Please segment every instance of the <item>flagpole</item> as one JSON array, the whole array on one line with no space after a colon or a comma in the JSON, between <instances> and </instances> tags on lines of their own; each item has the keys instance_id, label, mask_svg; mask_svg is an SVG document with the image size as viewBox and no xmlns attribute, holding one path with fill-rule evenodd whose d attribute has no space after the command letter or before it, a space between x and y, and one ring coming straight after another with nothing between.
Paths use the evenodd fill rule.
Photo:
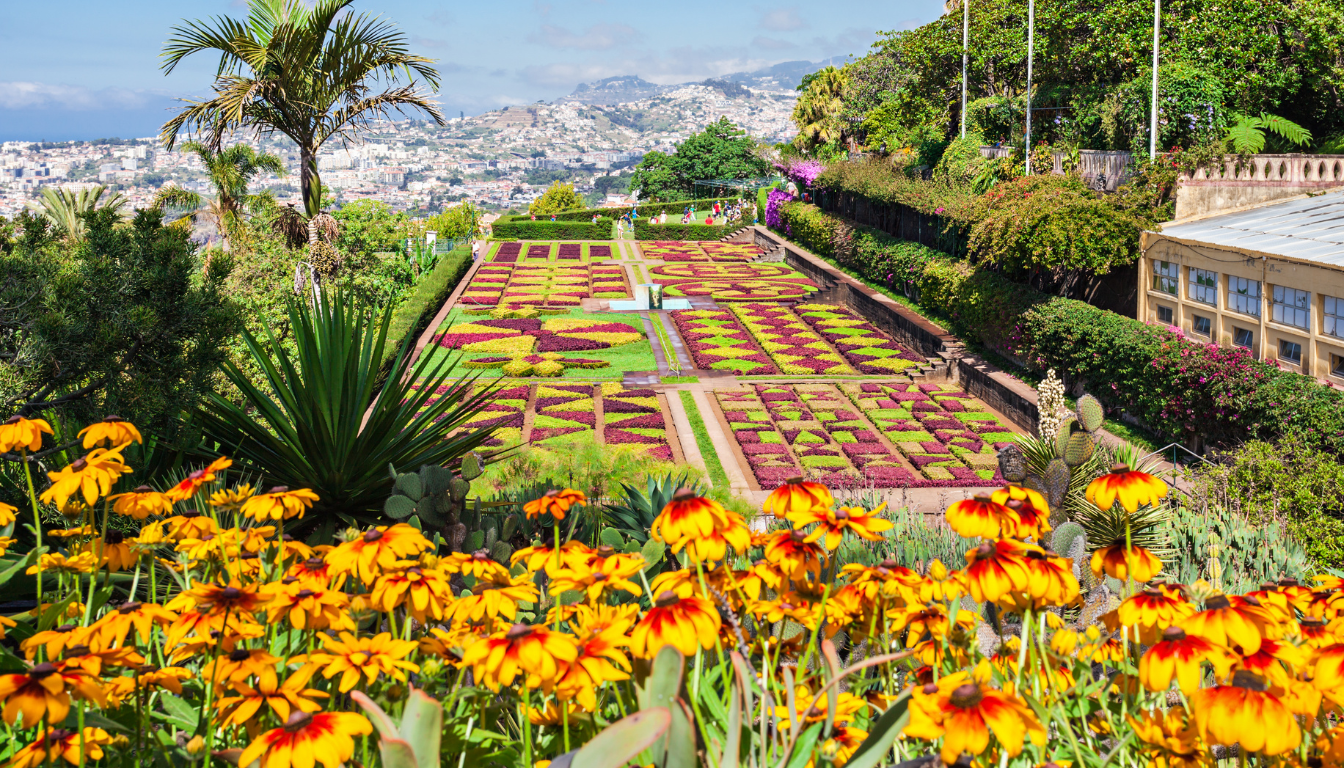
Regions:
<instances>
[{"instance_id":1,"label":"flagpole","mask_svg":"<svg viewBox=\"0 0 1344 768\"><path fill-rule=\"evenodd\" d=\"M1158 73L1161 0L1154 0L1153 46L1151 107L1150 122L1150 159L1154 159L1156 154L1158 115Z\"/></svg>"},{"instance_id":2,"label":"flagpole","mask_svg":"<svg viewBox=\"0 0 1344 768\"><path fill-rule=\"evenodd\" d=\"M1028 58L1027 69L1027 96L1025 140L1026 144L1025 153L1025 175L1031 175L1031 110L1032 96L1031 91L1033 72L1034 42L1034 0L1029 0Z\"/></svg>"},{"instance_id":3,"label":"flagpole","mask_svg":"<svg viewBox=\"0 0 1344 768\"><path fill-rule=\"evenodd\" d=\"M962 69L961 112L961 125L960 135L964 140L966 133L967 86L968 72L968 18L969 0L962 0L963 12L963 36Z\"/></svg>"}]
</instances>

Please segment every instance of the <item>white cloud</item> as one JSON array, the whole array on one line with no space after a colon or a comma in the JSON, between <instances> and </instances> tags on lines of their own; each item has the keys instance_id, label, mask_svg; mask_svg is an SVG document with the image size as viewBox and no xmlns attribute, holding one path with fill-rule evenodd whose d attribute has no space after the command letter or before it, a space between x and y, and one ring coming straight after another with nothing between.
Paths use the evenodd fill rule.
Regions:
<instances>
[{"instance_id":1,"label":"white cloud","mask_svg":"<svg viewBox=\"0 0 1344 768\"><path fill-rule=\"evenodd\" d=\"M806 26L799 16L796 6L770 10L764 13L759 23L762 28L774 31L791 31L800 29Z\"/></svg>"},{"instance_id":2,"label":"white cloud","mask_svg":"<svg viewBox=\"0 0 1344 768\"><path fill-rule=\"evenodd\" d=\"M851 54L858 56L866 55L876 38L876 34L870 29L855 27L850 27L841 31L833 37L813 37L813 44L826 56L844 55Z\"/></svg>"},{"instance_id":3,"label":"white cloud","mask_svg":"<svg viewBox=\"0 0 1344 768\"><path fill-rule=\"evenodd\" d=\"M138 109L162 98L159 94L122 88L91 89L86 87L26 81L0 81L0 109L56 109L79 110L120 109Z\"/></svg>"},{"instance_id":4,"label":"white cloud","mask_svg":"<svg viewBox=\"0 0 1344 768\"><path fill-rule=\"evenodd\" d=\"M529 42L556 48L570 48L584 50L605 50L632 43L639 39L640 33L627 24L594 24L582 32L576 33L555 25L543 24L538 32L528 35Z\"/></svg>"},{"instance_id":5,"label":"white cloud","mask_svg":"<svg viewBox=\"0 0 1344 768\"><path fill-rule=\"evenodd\" d=\"M767 50L781 51L798 48L796 44L786 41L757 35L752 42L753 46Z\"/></svg>"}]
</instances>

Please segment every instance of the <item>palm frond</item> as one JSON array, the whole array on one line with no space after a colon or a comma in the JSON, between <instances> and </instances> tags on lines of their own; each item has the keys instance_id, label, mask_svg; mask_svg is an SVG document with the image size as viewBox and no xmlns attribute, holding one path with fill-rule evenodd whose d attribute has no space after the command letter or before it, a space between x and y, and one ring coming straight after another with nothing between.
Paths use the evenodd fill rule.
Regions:
<instances>
[{"instance_id":1,"label":"palm frond","mask_svg":"<svg viewBox=\"0 0 1344 768\"><path fill-rule=\"evenodd\" d=\"M1261 126L1265 129L1294 144L1301 145L1309 144L1312 140L1312 133L1306 128L1279 116L1262 113L1258 119Z\"/></svg>"}]
</instances>

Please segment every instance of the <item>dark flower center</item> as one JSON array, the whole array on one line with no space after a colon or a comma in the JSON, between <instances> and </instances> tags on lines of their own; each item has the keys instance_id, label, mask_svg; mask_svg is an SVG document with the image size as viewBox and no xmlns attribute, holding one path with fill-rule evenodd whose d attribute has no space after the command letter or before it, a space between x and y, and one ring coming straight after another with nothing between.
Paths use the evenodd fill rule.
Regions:
<instances>
[{"instance_id":1,"label":"dark flower center","mask_svg":"<svg viewBox=\"0 0 1344 768\"><path fill-rule=\"evenodd\" d=\"M840 509L835 512L835 519L839 521L849 520L849 514L845 509Z\"/></svg>"},{"instance_id":2,"label":"dark flower center","mask_svg":"<svg viewBox=\"0 0 1344 768\"><path fill-rule=\"evenodd\" d=\"M1186 638L1187 634L1184 630L1176 626L1169 626L1162 632L1162 640L1165 642L1174 642L1182 640Z\"/></svg>"},{"instance_id":3,"label":"dark flower center","mask_svg":"<svg viewBox=\"0 0 1344 768\"><path fill-rule=\"evenodd\" d=\"M1115 463L1110 468L1112 474L1124 474L1129 472L1129 465L1122 463Z\"/></svg>"},{"instance_id":4,"label":"dark flower center","mask_svg":"<svg viewBox=\"0 0 1344 768\"><path fill-rule=\"evenodd\" d=\"M1267 690L1267 684L1256 674L1247 670L1240 670L1234 674L1231 682L1233 686L1259 692L1263 692Z\"/></svg>"},{"instance_id":5,"label":"dark flower center","mask_svg":"<svg viewBox=\"0 0 1344 768\"><path fill-rule=\"evenodd\" d=\"M43 679L48 676L55 673L57 669L55 665L49 662L44 662L33 667L29 674L32 679L38 680Z\"/></svg>"},{"instance_id":6,"label":"dark flower center","mask_svg":"<svg viewBox=\"0 0 1344 768\"><path fill-rule=\"evenodd\" d=\"M104 423L112 423L121 422L125 420L121 417L116 415L110 415L103 419Z\"/></svg>"},{"instance_id":7,"label":"dark flower center","mask_svg":"<svg viewBox=\"0 0 1344 768\"><path fill-rule=\"evenodd\" d=\"M296 595L299 599L307 599L313 597L316 593L312 590L306 588L299 591Z\"/></svg>"},{"instance_id":8,"label":"dark flower center","mask_svg":"<svg viewBox=\"0 0 1344 768\"><path fill-rule=\"evenodd\" d=\"M238 600L243 594L241 589L233 586L227 586L222 589L220 593L221 598L227 601L231 601Z\"/></svg>"},{"instance_id":9,"label":"dark flower center","mask_svg":"<svg viewBox=\"0 0 1344 768\"><path fill-rule=\"evenodd\" d=\"M142 485L135 488L134 491L136 493L148 493L154 491L151 487L147 485Z\"/></svg>"},{"instance_id":10,"label":"dark flower center","mask_svg":"<svg viewBox=\"0 0 1344 768\"><path fill-rule=\"evenodd\" d=\"M987 542L980 544L976 549L975 554L977 559L987 557L996 551L994 544Z\"/></svg>"},{"instance_id":11,"label":"dark flower center","mask_svg":"<svg viewBox=\"0 0 1344 768\"><path fill-rule=\"evenodd\" d=\"M290 489L286 486L281 485L272 487L268 492L270 494L280 494L287 493Z\"/></svg>"},{"instance_id":12,"label":"dark flower center","mask_svg":"<svg viewBox=\"0 0 1344 768\"><path fill-rule=\"evenodd\" d=\"M925 695L931 695L936 694L939 690L938 685L934 683L929 683L923 686L922 691Z\"/></svg>"},{"instance_id":13,"label":"dark flower center","mask_svg":"<svg viewBox=\"0 0 1344 768\"><path fill-rule=\"evenodd\" d=\"M528 625L519 623L512 626L506 634L506 639L513 641L523 638L532 632L532 628Z\"/></svg>"},{"instance_id":14,"label":"dark flower center","mask_svg":"<svg viewBox=\"0 0 1344 768\"><path fill-rule=\"evenodd\" d=\"M113 529L108 531L106 538L106 543L112 545L121 545L125 540L124 533L118 530Z\"/></svg>"},{"instance_id":15,"label":"dark flower center","mask_svg":"<svg viewBox=\"0 0 1344 768\"><path fill-rule=\"evenodd\" d=\"M239 648L230 652L229 659L233 662L237 663L242 662L250 658L250 650Z\"/></svg>"},{"instance_id":16,"label":"dark flower center","mask_svg":"<svg viewBox=\"0 0 1344 768\"><path fill-rule=\"evenodd\" d=\"M1205 606L1207 610L1220 610L1229 608L1231 605L1227 597L1223 595L1218 595L1205 600Z\"/></svg>"},{"instance_id":17,"label":"dark flower center","mask_svg":"<svg viewBox=\"0 0 1344 768\"><path fill-rule=\"evenodd\" d=\"M804 481L803 477L799 476L794 476L788 478L784 481L786 485L798 485L803 483Z\"/></svg>"},{"instance_id":18,"label":"dark flower center","mask_svg":"<svg viewBox=\"0 0 1344 768\"><path fill-rule=\"evenodd\" d=\"M375 529L364 533L362 539L367 543L375 543L384 537L382 532Z\"/></svg>"},{"instance_id":19,"label":"dark flower center","mask_svg":"<svg viewBox=\"0 0 1344 768\"><path fill-rule=\"evenodd\" d=\"M118 608L118 612L123 615L129 614L137 611L143 603L134 601L128 601Z\"/></svg>"},{"instance_id":20,"label":"dark flower center","mask_svg":"<svg viewBox=\"0 0 1344 768\"><path fill-rule=\"evenodd\" d=\"M490 559L490 552L483 548L472 553L472 558L477 561L484 561Z\"/></svg>"},{"instance_id":21,"label":"dark flower center","mask_svg":"<svg viewBox=\"0 0 1344 768\"><path fill-rule=\"evenodd\" d=\"M313 718L311 714L299 711L294 711L290 715L283 727L286 732L292 734L304 729L312 722Z\"/></svg>"},{"instance_id":22,"label":"dark flower center","mask_svg":"<svg viewBox=\"0 0 1344 768\"><path fill-rule=\"evenodd\" d=\"M950 695L949 700L953 705L963 709L973 707L979 704L983 700L983 695L978 685L972 683L968 683L960 686L953 690Z\"/></svg>"},{"instance_id":23,"label":"dark flower center","mask_svg":"<svg viewBox=\"0 0 1344 768\"><path fill-rule=\"evenodd\" d=\"M697 497L697 495L693 489L685 487L681 487L676 492L671 500L680 502L689 500Z\"/></svg>"},{"instance_id":24,"label":"dark flower center","mask_svg":"<svg viewBox=\"0 0 1344 768\"><path fill-rule=\"evenodd\" d=\"M890 570L899 567L899 563L895 559L891 558L886 558L878 565L882 568Z\"/></svg>"},{"instance_id":25,"label":"dark flower center","mask_svg":"<svg viewBox=\"0 0 1344 768\"><path fill-rule=\"evenodd\" d=\"M77 472L85 469L88 465L87 461L82 457L71 464L71 469Z\"/></svg>"},{"instance_id":26,"label":"dark flower center","mask_svg":"<svg viewBox=\"0 0 1344 768\"><path fill-rule=\"evenodd\" d=\"M973 500L978 503L987 504L991 502L991 495L981 493L974 495Z\"/></svg>"},{"instance_id":27,"label":"dark flower center","mask_svg":"<svg viewBox=\"0 0 1344 768\"><path fill-rule=\"evenodd\" d=\"M307 569L312 570L316 570L322 568L325 564L323 559L319 557L314 557L306 560L304 564Z\"/></svg>"},{"instance_id":28,"label":"dark flower center","mask_svg":"<svg viewBox=\"0 0 1344 768\"><path fill-rule=\"evenodd\" d=\"M666 607L677 603L679 599L675 592L670 590L668 590L659 594L655 601L655 607Z\"/></svg>"}]
</instances>

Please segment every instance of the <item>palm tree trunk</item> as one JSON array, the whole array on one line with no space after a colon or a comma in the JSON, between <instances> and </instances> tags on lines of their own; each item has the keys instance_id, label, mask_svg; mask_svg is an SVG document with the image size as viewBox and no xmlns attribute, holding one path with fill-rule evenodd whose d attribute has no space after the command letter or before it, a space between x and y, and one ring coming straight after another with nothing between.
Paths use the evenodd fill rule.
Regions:
<instances>
[{"instance_id":1,"label":"palm tree trunk","mask_svg":"<svg viewBox=\"0 0 1344 768\"><path fill-rule=\"evenodd\" d=\"M310 220L321 211L321 186L316 153L313 148L302 146L301 151L301 187L306 214ZM310 238L316 237L310 227Z\"/></svg>"},{"instance_id":2,"label":"palm tree trunk","mask_svg":"<svg viewBox=\"0 0 1344 768\"><path fill-rule=\"evenodd\" d=\"M315 247L318 242L318 230L315 216L309 218L307 222L308 240L308 244L310 251Z\"/></svg>"}]
</instances>

